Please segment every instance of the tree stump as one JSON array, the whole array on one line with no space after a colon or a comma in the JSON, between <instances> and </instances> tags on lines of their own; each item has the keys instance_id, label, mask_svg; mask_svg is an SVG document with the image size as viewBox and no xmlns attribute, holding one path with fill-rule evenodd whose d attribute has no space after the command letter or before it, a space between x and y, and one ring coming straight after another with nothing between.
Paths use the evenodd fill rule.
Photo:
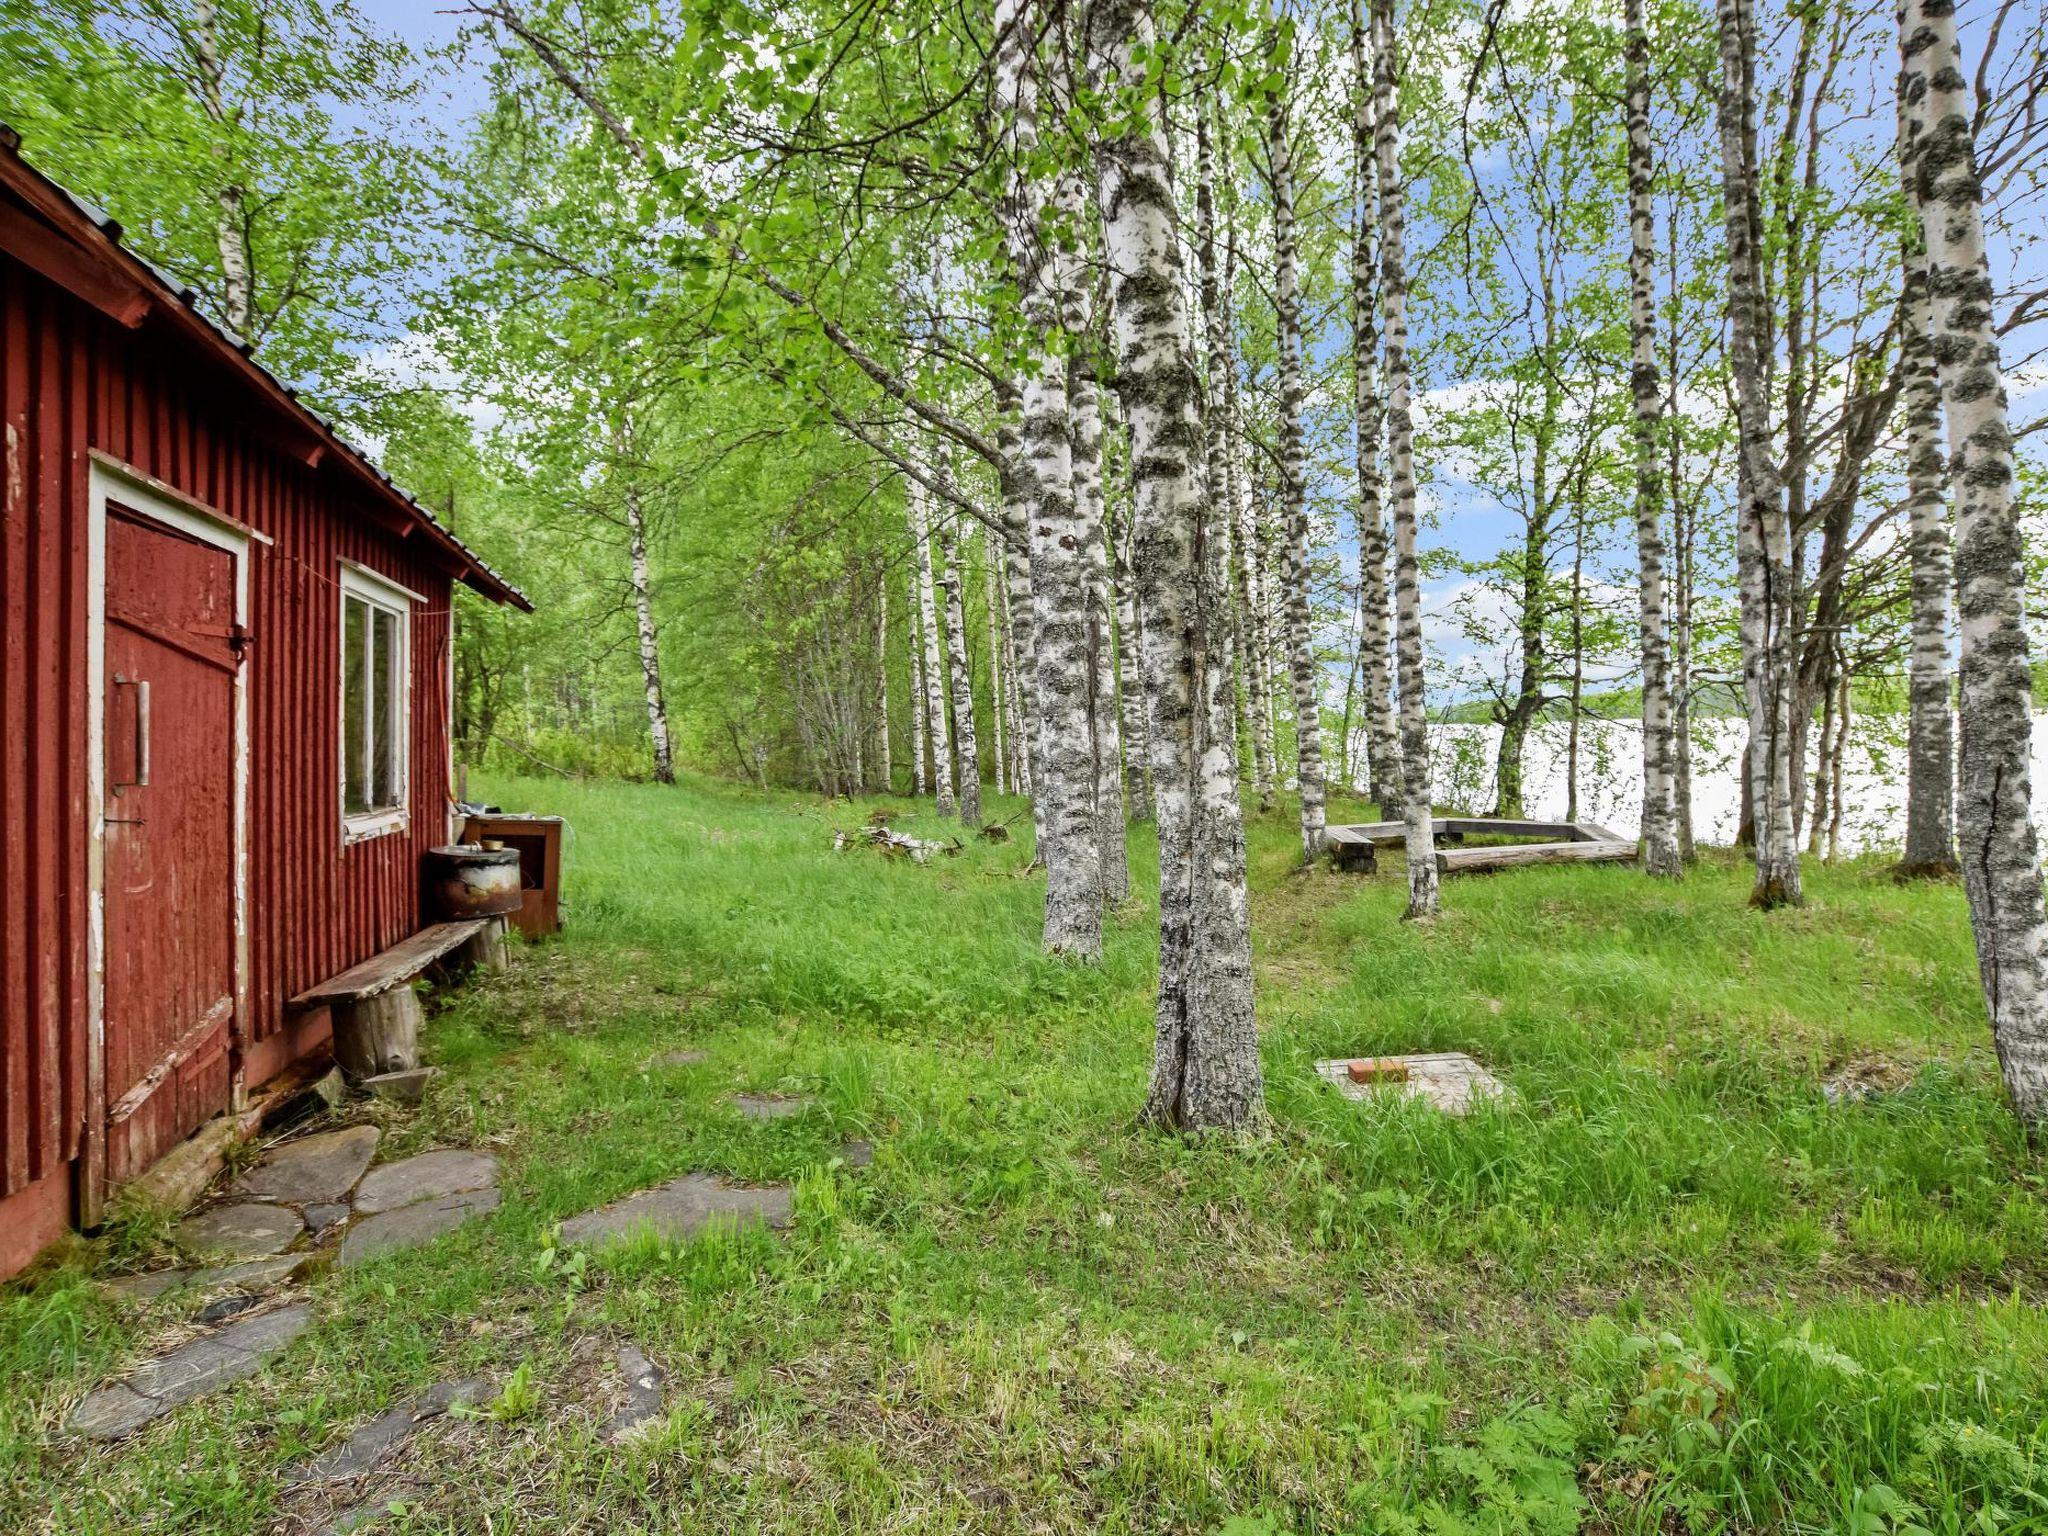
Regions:
<instances>
[{"instance_id":1,"label":"tree stump","mask_svg":"<svg viewBox=\"0 0 2048 1536\"><path fill-rule=\"evenodd\" d=\"M419 999L410 986L402 984L372 996L337 1005L334 1010L334 1052L336 1061L351 1082L420 1066L418 1036L423 1016Z\"/></svg>"},{"instance_id":2,"label":"tree stump","mask_svg":"<svg viewBox=\"0 0 2048 1536\"><path fill-rule=\"evenodd\" d=\"M454 952L452 958L458 970L469 972L494 972L504 970L508 963L507 919L503 916L488 918L487 925Z\"/></svg>"}]
</instances>

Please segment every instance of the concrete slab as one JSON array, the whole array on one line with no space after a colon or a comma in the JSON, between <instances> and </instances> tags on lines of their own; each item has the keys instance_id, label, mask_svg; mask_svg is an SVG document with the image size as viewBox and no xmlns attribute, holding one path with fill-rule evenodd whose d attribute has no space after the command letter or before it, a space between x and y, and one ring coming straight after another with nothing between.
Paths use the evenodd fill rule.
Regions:
<instances>
[{"instance_id":1,"label":"concrete slab","mask_svg":"<svg viewBox=\"0 0 2048 1536\"><path fill-rule=\"evenodd\" d=\"M1409 1074L1405 1082L1353 1082L1348 1069L1352 1058L1319 1061L1314 1065L1319 1076L1332 1083L1348 1098L1364 1102L1381 1095L1419 1098L1447 1114L1463 1116L1478 1103L1505 1097L1507 1088L1471 1056L1460 1052L1412 1054L1380 1059L1404 1063Z\"/></svg>"}]
</instances>

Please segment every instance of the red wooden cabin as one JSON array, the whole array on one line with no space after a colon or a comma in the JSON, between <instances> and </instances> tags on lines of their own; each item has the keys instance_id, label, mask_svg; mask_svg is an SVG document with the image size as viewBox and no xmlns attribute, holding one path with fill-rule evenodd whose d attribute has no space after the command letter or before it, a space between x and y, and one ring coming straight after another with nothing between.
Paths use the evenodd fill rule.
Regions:
<instances>
[{"instance_id":1,"label":"red wooden cabin","mask_svg":"<svg viewBox=\"0 0 2048 1536\"><path fill-rule=\"evenodd\" d=\"M15 1272L69 1224L97 1221L109 1192L328 1037L324 1012L290 1013L286 1000L419 929L422 851L450 839L451 593L456 580L501 603L526 601L208 320L173 282L119 245L119 227L24 164L13 135L0 128L0 432L4 432L4 535L0 541L0 1277Z\"/></svg>"}]
</instances>

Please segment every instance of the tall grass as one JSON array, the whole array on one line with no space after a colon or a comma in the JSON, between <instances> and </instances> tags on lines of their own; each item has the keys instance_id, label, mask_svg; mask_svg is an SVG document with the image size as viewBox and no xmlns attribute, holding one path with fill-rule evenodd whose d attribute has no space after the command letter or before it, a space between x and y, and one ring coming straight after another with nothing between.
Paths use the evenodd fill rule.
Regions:
<instances>
[{"instance_id":1,"label":"tall grass","mask_svg":"<svg viewBox=\"0 0 2048 1536\"><path fill-rule=\"evenodd\" d=\"M1295 870L1290 809L1251 823L1255 942L1273 1134L1253 1146L1187 1144L1134 1129L1149 1059L1156 929L1148 895L1112 919L1099 967L1042 957L1028 823L922 866L830 846L870 810L693 781L674 789L505 780L492 798L569 817L567 933L521 954L504 982L439 999L429 1049L447 1070L426 1111L387 1132L390 1151L446 1140L494 1146L509 1163L504 1210L429 1251L322 1282L323 1323L283 1367L92 1466L47 1436L64 1400L155 1317L117 1314L63 1267L0 1311L0 1357L34 1385L0 1416L0 1469L36 1529L118 1529L145 1510L254 1530L275 1514L289 1458L452 1370L521 1377L522 1414L474 1431L456 1467L422 1476L414 1529L1090 1532L2048 1530L2048 1334L2037 1308L2048 1259L2042 1176L1998 1098L1958 893L1893 887L1874 866L1812 870L1806 910L1752 915L1738 866L1711 860L1673 890L1619 868L1535 869L1453 882L1434 928L1402 925L1400 879ZM747 1232L575 1258L552 1235L563 1217L692 1168L796 1182L797 1224L784 1243ZM1510 1099L1459 1121L1407 1103L1352 1104L1313 1076L1321 1056L1469 1049L1508 1082ZM604 1449L580 1339L629 1336L672 1372L672 1416L633 1452ZM731 1111L736 1090L805 1092L803 1115L758 1125ZM1841 1073L1891 1086L1869 1102L1834 1102L1821 1085ZM924 837L959 832L899 802L875 803ZM837 1160L845 1137L873 1140L875 1164L855 1175ZM1142 829L1132 843L1140 892L1155 882ZM684 1044L710 1053L700 1066L657 1059Z\"/></svg>"}]
</instances>

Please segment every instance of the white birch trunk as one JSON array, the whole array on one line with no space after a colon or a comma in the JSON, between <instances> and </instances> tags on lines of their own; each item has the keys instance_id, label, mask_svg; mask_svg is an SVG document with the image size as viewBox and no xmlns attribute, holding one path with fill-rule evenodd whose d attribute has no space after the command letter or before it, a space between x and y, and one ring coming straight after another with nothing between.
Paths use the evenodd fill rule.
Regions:
<instances>
[{"instance_id":1,"label":"white birch trunk","mask_svg":"<svg viewBox=\"0 0 2048 1536\"><path fill-rule=\"evenodd\" d=\"M1106 906L1117 906L1131 894L1123 801L1120 731L1117 705L1113 627L1107 553L1107 523L1102 471L1104 424L1095 372L1084 354L1074 358L1068 378L1077 518L1082 529L1087 602L1086 647L1090 733L1093 749L1094 836L1099 851L1101 898ZM1075 333L1085 336L1093 327L1082 324Z\"/></svg>"},{"instance_id":2,"label":"white birch trunk","mask_svg":"<svg viewBox=\"0 0 2048 1536\"><path fill-rule=\"evenodd\" d=\"M1160 847L1160 976L1154 1066L1143 1117L1152 1125L1197 1131L1252 1132L1264 1125L1264 1094L1254 1016L1244 838L1237 784L1233 685L1223 661L1229 599L1223 567L1221 513L1203 494L1201 401L1181 277L1175 204L1157 98L1144 84L1155 37L1147 0L1098 0L1089 17L1089 84L1110 100L1119 132L1097 144L1100 203L1119 351L1118 384L1132 440L1139 591L1152 726L1154 796Z\"/></svg>"},{"instance_id":3,"label":"white birch trunk","mask_svg":"<svg viewBox=\"0 0 2048 1536\"><path fill-rule=\"evenodd\" d=\"M1898 875L1913 878L1946 878L1960 873L1955 844L1955 751L1949 663L1951 552L1944 479L1940 380L1933 352L1926 255L1915 240L1905 260L1903 391L1906 437L1912 639L1909 668L1908 775L1905 842Z\"/></svg>"},{"instance_id":4,"label":"white birch trunk","mask_svg":"<svg viewBox=\"0 0 2048 1536\"><path fill-rule=\"evenodd\" d=\"M1267 131L1276 254L1275 308L1277 329L1281 475L1280 504L1284 557L1283 631L1287 645L1296 736L1302 862L1311 863L1323 852L1326 790L1321 747L1321 685L1313 644L1308 525L1303 460L1301 408L1303 396L1300 307L1293 181L1294 175L1290 109L1292 61L1283 61L1281 85L1269 104Z\"/></svg>"},{"instance_id":5,"label":"white birch trunk","mask_svg":"<svg viewBox=\"0 0 2048 1536\"><path fill-rule=\"evenodd\" d=\"M1009 793L1007 733L1009 670L1004 653L1001 595L997 570L999 558L995 537L987 525L981 524L981 537L993 745L992 751L995 793L999 796Z\"/></svg>"},{"instance_id":6,"label":"white birch trunk","mask_svg":"<svg viewBox=\"0 0 2048 1536\"><path fill-rule=\"evenodd\" d=\"M953 739L959 762L958 799L960 819L970 828L980 828L983 819L972 678L968 665L962 567L957 535L957 512L941 508L937 525L938 551L937 575L945 593L947 670L952 702Z\"/></svg>"},{"instance_id":7,"label":"white birch trunk","mask_svg":"<svg viewBox=\"0 0 2048 1536\"><path fill-rule=\"evenodd\" d=\"M1385 489L1381 453L1386 411L1380 385L1376 223L1373 62L1362 0L1352 0L1351 48L1354 77L1353 143L1359 205L1352 255L1353 376L1356 432L1355 443L1359 497L1357 513L1360 588L1359 631L1361 710L1365 718L1369 792L1383 819L1400 819L1405 798L1398 728L1393 708Z\"/></svg>"},{"instance_id":8,"label":"white birch trunk","mask_svg":"<svg viewBox=\"0 0 2048 1536\"><path fill-rule=\"evenodd\" d=\"M914 568L909 579L909 601L907 605L910 660L912 758L913 762L912 785L914 797L922 799L928 786L927 693L924 660L925 648Z\"/></svg>"},{"instance_id":9,"label":"white birch trunk","mask_svg":"<svg viewBox=\"0 0 2048 1536\"><path fill-rule=\"evenodd\" d=\"M1085 525L1077 506L1066 358L1044 348L1027 360L1020 387L1018 476L1028 508L1035 727L1034 802L1040 817L1039 854L1048 872L1043 942L1046 951L1093 961L1101 947L1101 860L1097 842ZM1081 307L1072 260L1044 234L1050 201L1070 226L1074 210L1063 205L1071 179L1043 172L1037 123L1038 87L1032 47L1037 23L1032 0L997 0L995 14L997 107L1008 120L1013 160L1007 223L1027 331L1040 338L1056 334Z\"/></svg>"},{"instance_id":10,"label":"white birch trunk","mask_svg":"<svg viewBox=\"0 0 2048 1536\"><path fill-rule=\"evenodd\" d=\"M1116 601L1122 735L1125 761L1125 801L1133 821L1152 820L1149 770L1151 750L1144 678L1140 658L1142 647L1142 618L1137 607L1132 559L1132 518L1127 505L1119 527L1112 523Z\"/></svg>"},{"instance_id":11,"label":"white birch trunk","mask_svg":"<svg viewBox=\"0 0 2048 1536\"><path fill-rule=\"evenodd\" d=\"M1419 578L1405 259L1405 191L1401 181L1393 0L1372 0L1375 95L1375 157L1381 229L1381 299L1384 328L1388 442L1395 550L1395 596L1399 686L1399 713L1405 796L1403 812L1410 896L1406 916L1411 919L1432 919L1440 909L1440 884L1435 862Z\"/></svg>"},{"instance_id":12,"label":"white birch trunk","mask_svg":"<svg viewBox=\"0 0 2048 1536\"><path fill-rule=\"evenodd\" d=\"M214 193L216 208L216 243L223 276L224 321L244 341L252 341L255 314L253 274L242 219L244 192L230 172L230 153L224 137L216 152L224 174ZM224 71L218 46L217 7L215 0L194 0L192 15L202 109L224 136L231 126L223 92Z\"/></svg>"},{"instance_id":13,"label":"white birch trunk","mask_svg":"<svg viewBox=\"0 0 2048 1536\"><path fill-rule=\"evenodd\" d=\"M919 701L924 711L932 761L932 783L936 810L940 816L953 816L957 809L954 791L951 748L946 716L945 686L940 657L942 643L937 614L935 577L931 546L929 494L914 479L908 483L911 531L915 546L919 611L922 637L921 669L924 686Z\"/></svg>"},{"instance_id":14,"label":"white birch trunk","mask_svg":"<svg viewBox=\"0 0 2048 1536\"><path fill-rule=\"evenodd\" d=\"M893 772L888 683L888 583L885 573L878 577L876 588L876 676L873 703L876 725L875 747L872 757L874 787L881 793L891 793L893 785Z\"/></svg>"},{"instance_id":15,"label":"white birch trunk","mask_svg":"<svg viewBox=\"0 0 2048 1536\"><path fill-rule=\"evenodd\" d=\"M2048 1131L2048 923L2030 801L2031 675L2023 613L2023 546L2015 493L2015 461L1995 318L1972 124L1974 95L1962 69L1953 8L1943 0L1903 0L1900 13L1906 131L1901 155L1926 246L1933 343L1946 413L1956 505L1955 565L1960 623L1960 785L1958 820L1964 880L1996 1049L2014 1111L2033 1139Z\"/></svg>"},{"instance_id":16,"label":"white birch trunk","mask_svg":"<svg viewBox=\"0 0 2048 1536\"><path fill-rule=\"evenodd\" d=\"M1802 900L1799 854L1793 815L1793 758L1795 749L1790 633L1793 617L1790 526L1781 474L1772 454L1764 300L1759 277L1754 152L1754 33L1749 0L1717 0L1721 72L1717 101L1728 265L1728 357L1736 395L1739 438L1737 545L1740 625L1751 742L1751 790L1755 812L1755 878L1750 903L1766 910Z\"/></svg>"},{"instance_id":17,"label":"white birch trunk","mask_svg":"<svg viewBox=\"0 0 2048 1536\"><path fill-rule=\"evenodd\" d=\"M1675 879L1683 873L1677 838L1673 728L1669 675L1659 432L1662 414L1654 298L1653 164L1649 122L1649 46L1643 0L1626 0L1626 115L1630 253L1630 322L1636 463L1635 507L1639 577L1639 633L1642 676L1643 766L1642 860L1646 874Z\"/></svg>"},{"instance_id":18,"label":"white birch trunk","mask_svg":"<svg viewBox=\"0 0 2048 1536\"><path fill-rule=\"evenodd\" d=\"M652 610L650 571L644 513L637 485L628 482L624 497L629 536L629 554L639 653L652 748L654 778L660 783L673 784L675 775L670 732L662 680L658 636Z\"/></svg>"},{"instance_id":19,"label":"white birch trunk","mask_svg":"<svg viewBox=\"0 0 2048 1536\"><path fill-rule=\"evenodd\" d=\"M1253 510L1251 476L1245 457L1235 340L1234 303L1236 255L1234 226L1227 222L1222 289L1219 301L1224 348L1220 358L1212 358L1212 369L1221 368L1226 453L1227 507L1236 562L1232 573L1244 635L1239 664L1244 668L1247 712L1253 762L1253 783L1261 812L1271 809L1274 800L1275 744L1272 722L1270 669L1271 645L1267 621L1264 579Z\"/></svg>"}]
</instances>

